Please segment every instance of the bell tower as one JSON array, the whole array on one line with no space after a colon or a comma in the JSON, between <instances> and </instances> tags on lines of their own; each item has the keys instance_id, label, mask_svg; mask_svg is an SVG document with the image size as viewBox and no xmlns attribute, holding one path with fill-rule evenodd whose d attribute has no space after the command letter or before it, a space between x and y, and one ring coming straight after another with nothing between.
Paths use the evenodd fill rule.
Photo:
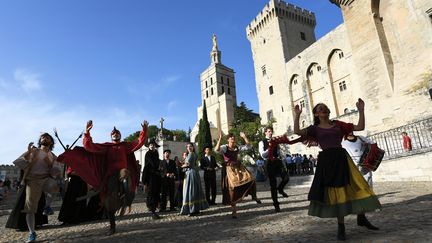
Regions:
<instances>
[{"instance_id":1,"label":"bell tower","mask_svg":"<svg viewBox=\"0 0 432 243\"><path fill-rule=\"evenodd\" d=\"M235 74L234 70L222 64L221 56L221 52L218 47L217 36L213 33L212 41L213 45L210 54L210 66L200 74L202 105L205 100L210 127L213 141L218 138L219 129L222 130L223 134L227 134L230 128L234 118L234 106L236 106L236 93ZM199 106L198 109L198 119L191 133L191 140L193 143L198 132L198 128L199 121L202 117L203 106Z\"/></svg>"}]
</instances>

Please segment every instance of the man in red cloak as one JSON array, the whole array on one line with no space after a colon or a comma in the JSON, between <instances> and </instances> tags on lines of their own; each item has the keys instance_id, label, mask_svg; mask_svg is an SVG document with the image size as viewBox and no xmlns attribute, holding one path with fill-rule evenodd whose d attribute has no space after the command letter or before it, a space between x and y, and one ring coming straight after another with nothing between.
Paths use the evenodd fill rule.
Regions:
<instances>
[{"instance_id":1,"label":"man in red cloak","mask_svg":"<svg viewBox=\"0 0 432 243\"><path fill-rule=\"evenodd\" d=\"M130 142L120 142L121 134L115 127L111 133L112 142L100 143L93 143L90 133L93 125L91 120L87 122L86 129L83 140L84 147L76 147L72 150L67 151L58 157L58 161L63 162L69 166L87 183L100 192L101 203L108 214L110 222L110 229L108 235L115 234L115 215L116 211L120 210L120 215L124 214L126 207L130 207L135 195L135 190L137 186L140 170L135 158L134 152L143 146L146 139L147 133L148 122L144 120L138 140Z\"/></svg>"}]
</instances>

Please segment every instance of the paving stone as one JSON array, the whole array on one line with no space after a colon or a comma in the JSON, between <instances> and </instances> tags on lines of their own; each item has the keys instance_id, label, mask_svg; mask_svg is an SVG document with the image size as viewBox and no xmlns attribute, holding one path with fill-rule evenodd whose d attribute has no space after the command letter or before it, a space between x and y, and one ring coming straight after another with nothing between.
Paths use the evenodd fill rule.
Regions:
<instances>
[{"instance_id":1,"label":"paving stone","mask_svg":"<svg viewBox=\"0 0 432 243\"><path fill-rule=\"evenodd\" d=\"M107 237L108 221L97 221L62 228L57 218L60 201L54 202L55 214L49 217L50 224L37 230L39 241L48 242L184 242L336 242L336 232L337 228L336 219L324 219L308 216L307 187L287 187L286 192L291 196L287 198L280 198L281 212L276 214L272 205L268 184L258 183L258 196L263 200L263 204L257 204L249 197L238 205L238 219L231 219L230 207L221 205L221 198L218 194L218 205L204 211L197 217L190 217L173 212L163 213L161 220L152 220L145 205L145 201L142 195L138 195L131 214L118 218L117 234ZM356 216L350 215L345 218L347 238L347 242L432 242L432 182L376 182L374 188L375 192L379 197L383 207L381 211L367 214L368 219L375 225L380 227L380 231L370 231L365 228L356 225ZM0 242L22 242L28 237L28 232L20 232L0 227ZM5 225L9 210L2 207L5 214L0 216L0 225ZM14 202L9 200L10 205Z\"/></svg>"}]
</instances>

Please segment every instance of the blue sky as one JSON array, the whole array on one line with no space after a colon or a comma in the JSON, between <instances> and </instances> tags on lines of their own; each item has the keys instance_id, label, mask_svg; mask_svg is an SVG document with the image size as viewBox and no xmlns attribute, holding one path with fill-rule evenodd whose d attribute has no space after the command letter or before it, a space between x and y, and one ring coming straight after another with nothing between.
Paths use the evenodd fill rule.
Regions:
<instances>
[{"instance_id":1,"label":"blue sky","mask_svg":"<svg viewBox=\"0 0 432 243\"><path fill-rule=\"evenodd\" d=\"M24 0L20 1L0 1L0 124L3 137L0 143L0 164L9 164L25 150L29 141L36 141L41 132L51 132L55 126L64 143L70 144L84 128L86 121L92 118L94 125L92 135L95 142L109 141L109 134L114 125L121 130L124 137L140 128L140 123L145 119L158 126L160 117L165 117L165 127L169 129L192 129L197 118L196 109L201 103L199 74L209 66L213 32L217 35L219 48L222 52L222 63L236 71L237 103L244 101L251 109L258 112L253 63L250 46L245 33L245 28L264 6L268 0L170 1L110 0L85 0L65 1L47 0L37 1ZM314 12L317 18L316 35L318 39L343 22L339 9L327 0L294 0L289 2ZM58 143L55 151L58 155L62 150Z\"/></svg>"}]
</instances>

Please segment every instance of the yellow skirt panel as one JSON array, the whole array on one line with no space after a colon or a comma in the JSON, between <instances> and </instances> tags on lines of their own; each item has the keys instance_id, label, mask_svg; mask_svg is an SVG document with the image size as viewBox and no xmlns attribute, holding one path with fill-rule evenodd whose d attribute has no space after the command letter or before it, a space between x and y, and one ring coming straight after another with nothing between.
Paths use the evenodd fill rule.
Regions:
<instances>
[{"instance_id":1,"label":"yellow skirt panel","mask_svg":"<svg viewBox=\"0 0 432 243\"><path fill-rule=\"evenodd\" d=\"M343 187L326 187L325 200L326 204L332 205L337 204L345 203L349 201L358 200L370 197L375 195L373 191L369 186L352 160L350 156L347 156L350 173L350 184Z\"/></svg>"}]
</instances>

